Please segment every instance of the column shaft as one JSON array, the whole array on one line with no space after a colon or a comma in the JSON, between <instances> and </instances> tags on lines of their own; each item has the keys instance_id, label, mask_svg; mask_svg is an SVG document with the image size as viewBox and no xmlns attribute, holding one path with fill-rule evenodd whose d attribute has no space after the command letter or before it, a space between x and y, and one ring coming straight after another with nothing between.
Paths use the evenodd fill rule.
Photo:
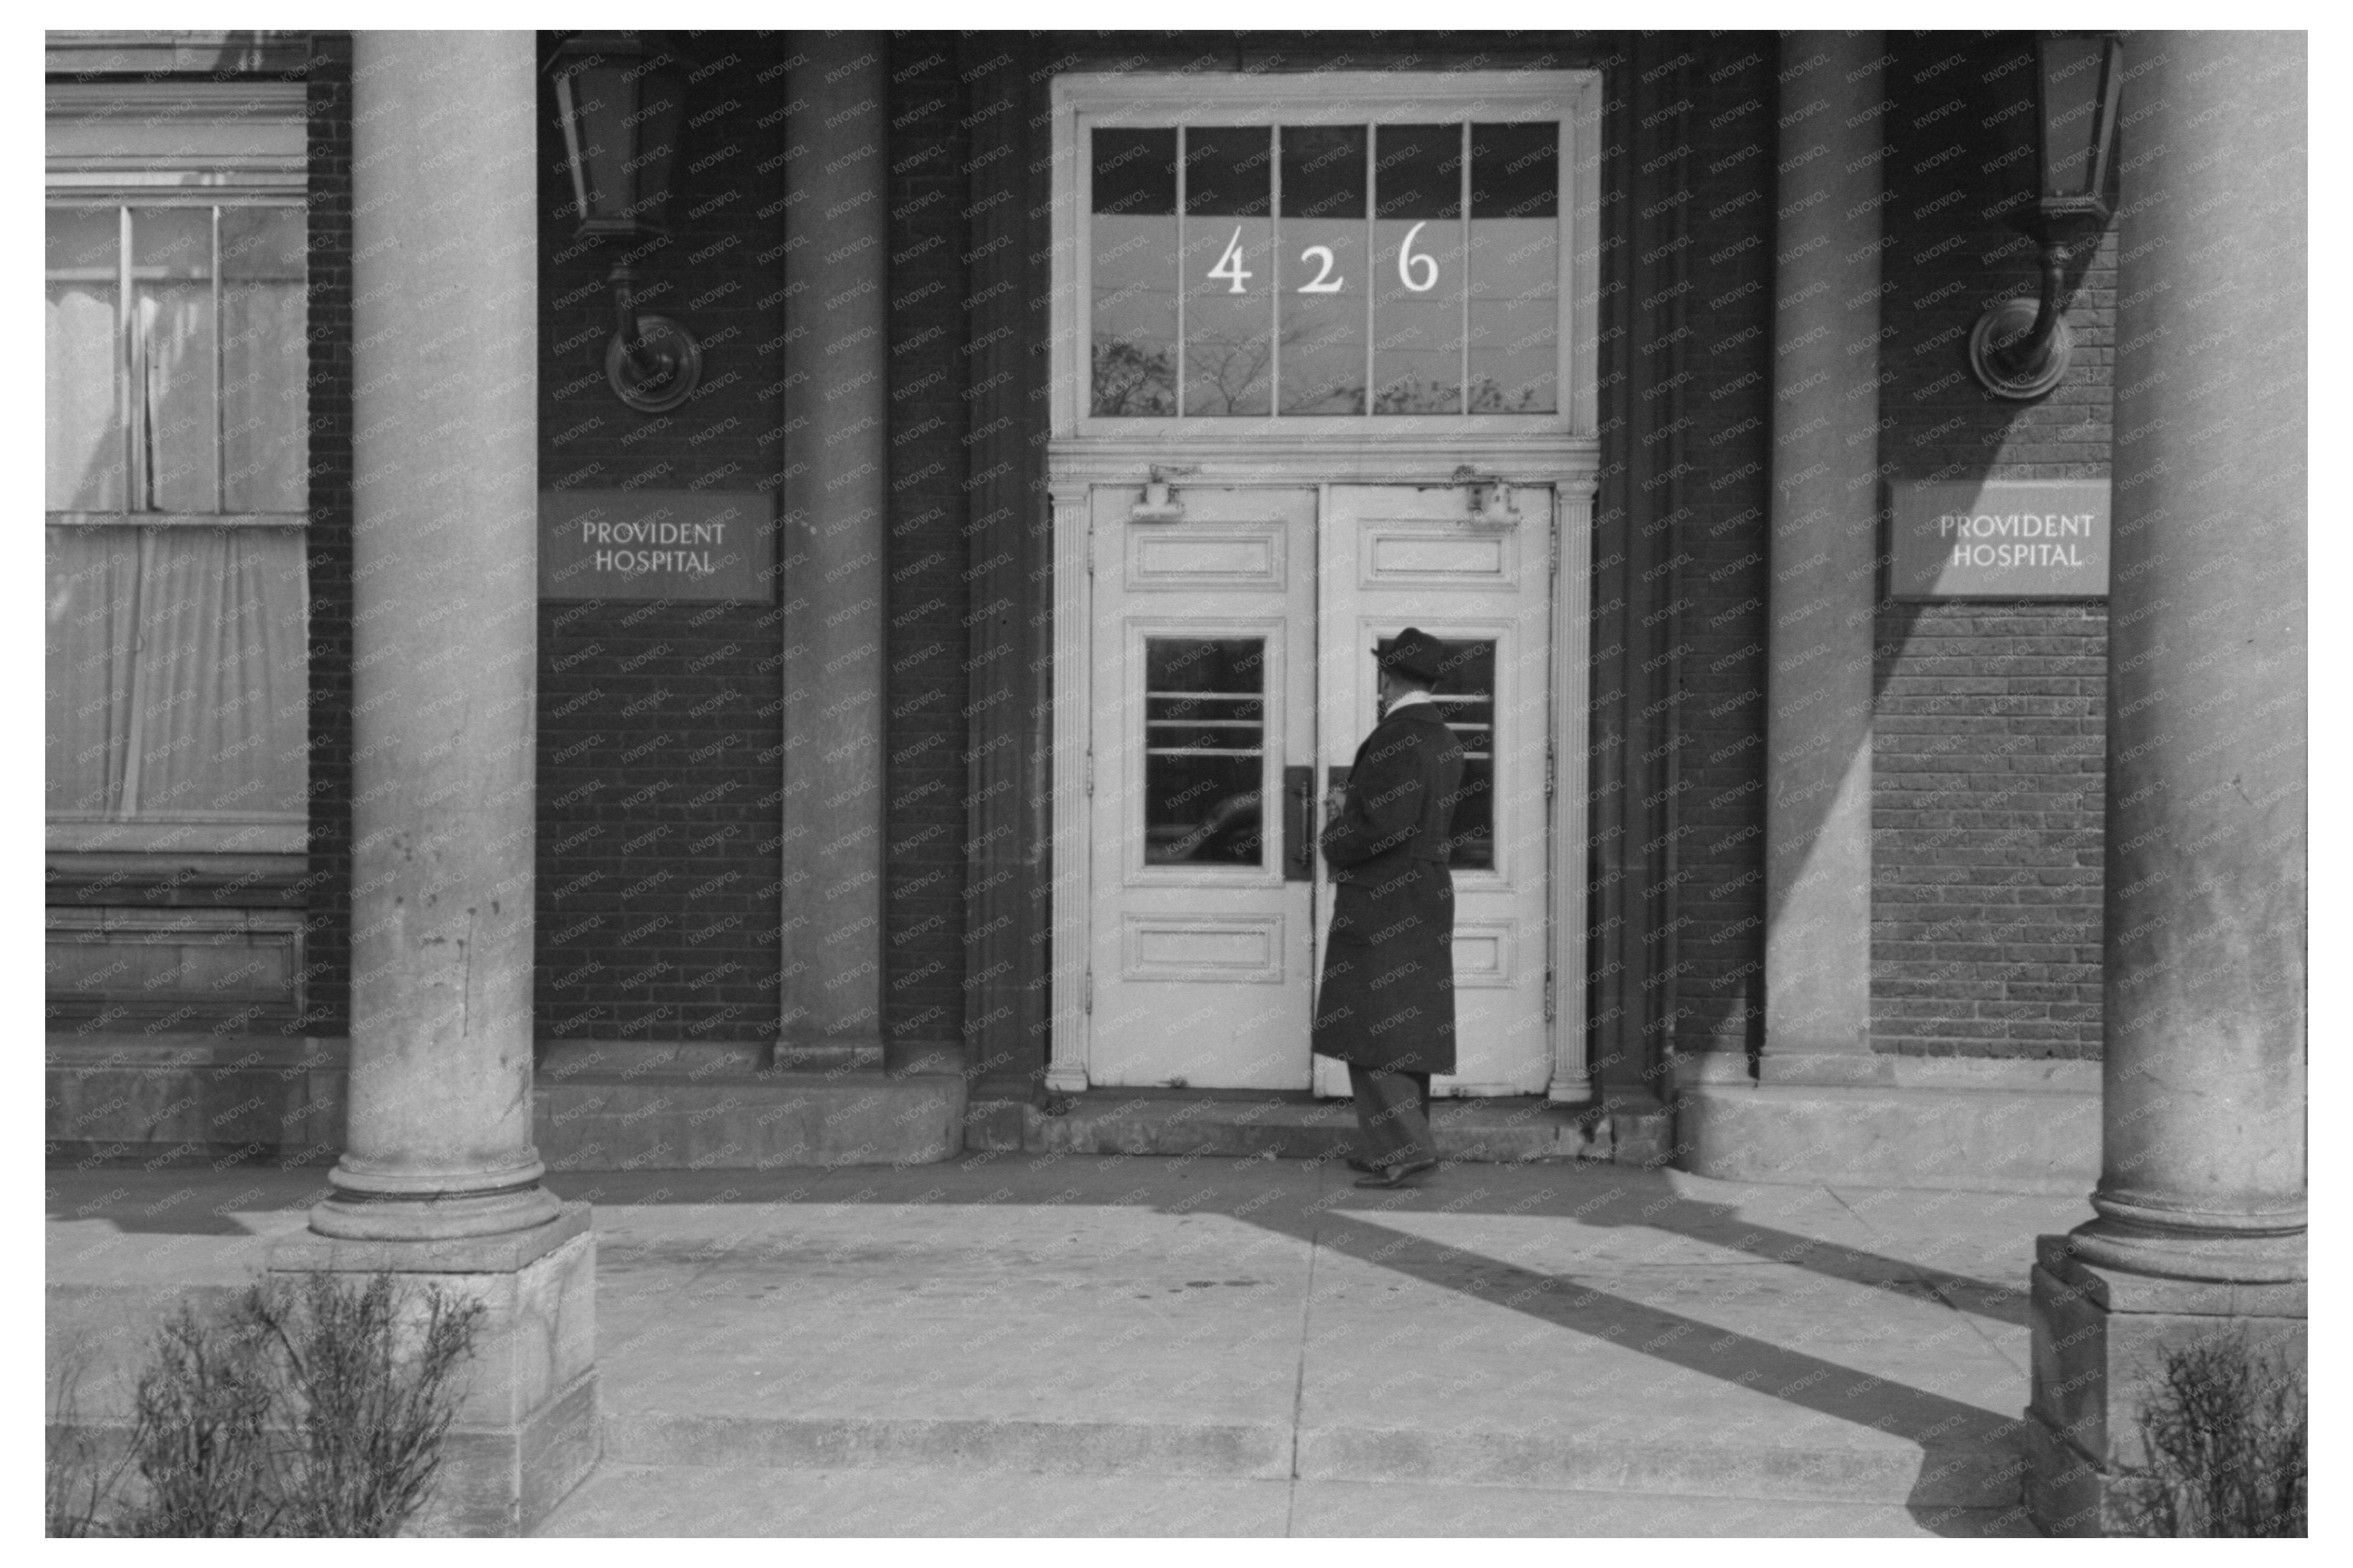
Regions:
<instances>
[{"instance_id":1,"label":"column shaft","mask_svg":"<svg viewBox=\"0 0 2353 1568\"><path fill-rule=\"evenodd\" d=\"M354 43L354 493L353 1028L346 1149L311 1224L326 1235L397 1239L488 1234L533 1225L555 1214L532 1140L537 351L533 34L526 32L360 33Z\"/></svg>"},{"instance_id":2,"label":"column shaft","mask_svg":"<svg viewBox=\"0 0 2353 1568\"><path fill-rule=\"evenodd\" d=\"M886 316L887 37L880 33L809 34L785 81L788 103L786 329L791 367L786 394L784 929L780 1060L809 1045L881 1065L886 537L888 483Z\"/></svg>"},{"instance_id":3,"label":"column shaft","mask_svg":"<svg viewBox=\"0 0 2353 1568\"><path fill-rule=\"evenodd\" d=\"M2300 34L2135 35L2123 175L2108 699L2103 1174L2077 1253L2120 1267L2254 1281L2302 1273L2306 1176L2306 467L2305 47Z\"/></svg>"},{"instance_id":4,"label":"column shaft","mask_svg":"<svg viewBox=\"0 0 2353 1568\"><path fill-rule=\"evenodd\" d=\"M1862 1081L1879 1075L1869 1047L1870 815L1873 623L1877 586L1878 343L1883 95L1882 36L1868 33L1791 33L1782 43L1778 209L1768 665L1765 1078Z\"/></svg>"}]
</instances>

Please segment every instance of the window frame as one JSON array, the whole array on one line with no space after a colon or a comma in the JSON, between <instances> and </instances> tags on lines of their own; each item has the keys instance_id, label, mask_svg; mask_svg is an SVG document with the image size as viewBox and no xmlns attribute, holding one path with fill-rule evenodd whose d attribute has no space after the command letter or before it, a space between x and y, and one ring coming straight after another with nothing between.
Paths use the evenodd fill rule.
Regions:
<instances>
[{"instance_id":1,"label":"window frame","mask_svg":"<svg viewBox=\"0 0 2353 1568\"><path fill-rule=\"evenodd\" d=\"M1261 450L1396 440L1554 442L1595 432L1593 382L1597 342L1600 72L1590 70L1535 71L1253 73L1072 73L1052 82L1052 255L1050 420L1053 438L1094 442L1228 442ZM1096 126L1135 129L1183 124L1348 125L1551 118L1561 125L1556 367L1559 408L1550 414L1373 414L1322 415L1118 417L1092 412L1092 174L1089 132Z\"/></svg>"},{"instance_id":2,"label":"window frame","mask_svg":"<svg viewBox=\"0 0 2353 1568\"><path fill-rule=\"evenodd\" d=\"M302 211L308 245L308 90L302 82L150 82L52 81L47 84L44 207L88 209L273 207ZM300 853L309 846L308 812L185 811L164 817L45 811L45 845L52 853L171 853L211 856ZM44 511L45 527L119 529L187 528L290 531L307 537L309 495L299 512L205 512L133 511L135 405L128 382L131 251L118 248L116 402L124 444L121 506L114 511ZM216 314L216 497L225 499L218 407L219 320ZM218 220L216 217L213 287L218 299ZM301 387L304 422L310 418L307 367ZM305 658L305 710L311 676Z\"/></svg>"}]
</instances>

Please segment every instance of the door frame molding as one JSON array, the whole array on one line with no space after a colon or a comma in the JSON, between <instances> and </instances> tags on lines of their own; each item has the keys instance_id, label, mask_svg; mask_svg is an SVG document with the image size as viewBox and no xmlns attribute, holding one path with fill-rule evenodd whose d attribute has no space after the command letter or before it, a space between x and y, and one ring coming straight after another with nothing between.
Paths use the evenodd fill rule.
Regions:
<instances>
[{"instance_id":1,"label":"door frame molding","mask_svg":"<svg viewBox=\"0 0 2353 1568\"><path fill-rule=\"evenodd\" d=\"M1552 760L1546 957L1555 980L1548 1018L1552 1101L1580 1104L1593 1097L1587 1035L1592 532L1600 465L1599 435L1604 72L1587 67L1552 71L1335 72L1286 79L1261 73L1071 72L1054 76L1047 94L1050 140L1049 338L1047 483L1051 533L1050 938L1052 954L1046 1089L1056 1094L1085 1090L1090 1044L1086 991L1092 881L1088 766L1092 741L1093 557L1088 492L1098 484L1142 485L1154 464L1180 468L1174 485L1318 487L1318 527L1329 506L1323 486L1344 484L1455 485L1461 469L1555 491L1551 588ZM1285 429L1282 419L1167 421L1181 428L1082 435L1077 399L1089 354L1079 228L1078 115L1100 106L1166 109L1170 101L1232 110L1288 93L1304 101L1399 99L1409 94L1503 106L1566 95L1564 289L1560 297L1566 429L1534 430L1473 416L1402 418L1354 429Z\"/></svg>"}]
</instances>

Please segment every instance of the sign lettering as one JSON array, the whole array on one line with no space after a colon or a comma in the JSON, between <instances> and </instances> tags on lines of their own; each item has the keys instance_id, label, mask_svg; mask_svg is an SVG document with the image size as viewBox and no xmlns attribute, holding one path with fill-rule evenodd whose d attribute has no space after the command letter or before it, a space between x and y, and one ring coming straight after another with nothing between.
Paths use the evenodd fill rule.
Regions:
<instances>
[{"instance_id":1,"label":"sign lettering","mask_svg":"<svg viewBox=\"0 0 2353 1568\"><path fill-rule=\"evenodd\" d=\"M543 493L541 499L540 595L545 599L773 601L775 577L774 498L768 493L584 490Z\"/></svg>"},{"instance_id":2,"label":"sign lettering","mask_svg":"<svg viewBox=\"0 0 2353 1568\"><path fill-rule=\"evenodd\" d=\"M1902 600L2105 598L2107 591L2111 506L2110 485L2105 480L1985 481L1947 482L1895 482L1890 489L1890 597Z\"/></svg>"}]
</instances>

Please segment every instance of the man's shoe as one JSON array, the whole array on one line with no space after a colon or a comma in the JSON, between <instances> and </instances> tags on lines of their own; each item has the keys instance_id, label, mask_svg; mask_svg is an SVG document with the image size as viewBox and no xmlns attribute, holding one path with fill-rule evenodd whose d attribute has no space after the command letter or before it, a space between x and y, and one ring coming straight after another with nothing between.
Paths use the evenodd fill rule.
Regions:
<instances>
[{"instance_id":1,"label":"man's shoe","mask_svg":"<svg viewBox=\"0 0 2353 1568\"><path fill-rule=\"evenodd\" d=\"M1416 1185L1421 1177L1437 1169L1438 1161L1434 1160L1424 1160L1406 1163L1359 1177L1354 1185L1362 1188L1394 1188Z\"/></svg>"}]
</instances>

